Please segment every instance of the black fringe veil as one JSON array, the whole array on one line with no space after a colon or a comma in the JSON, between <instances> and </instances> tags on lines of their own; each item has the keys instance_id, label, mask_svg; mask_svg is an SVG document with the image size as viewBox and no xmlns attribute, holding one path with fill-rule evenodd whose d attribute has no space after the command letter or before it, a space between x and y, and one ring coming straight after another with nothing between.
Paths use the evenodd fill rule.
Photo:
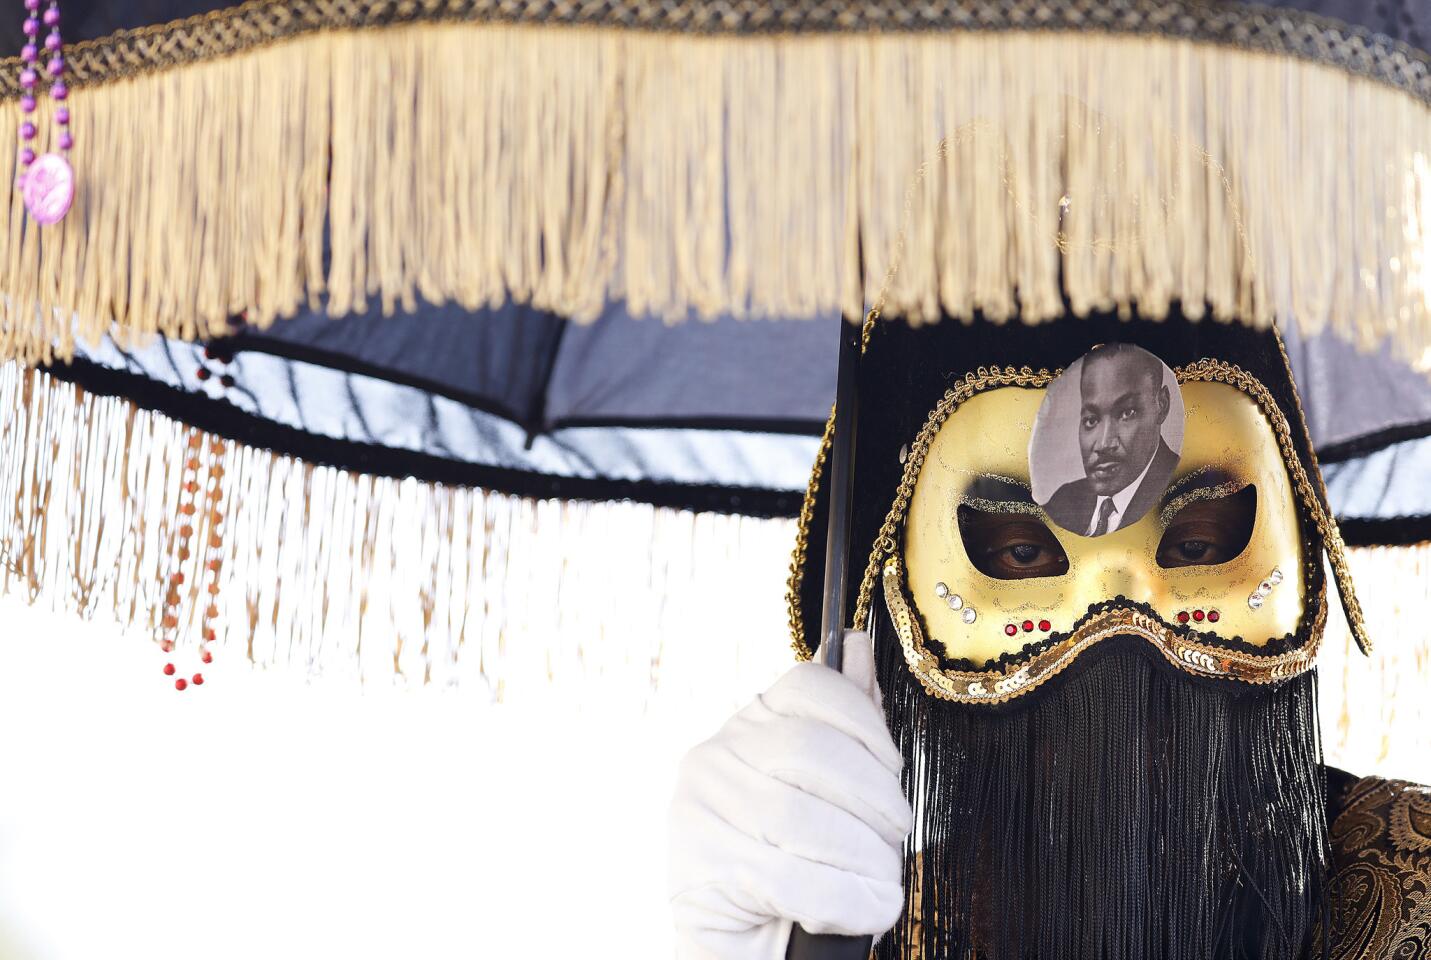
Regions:
<instances>
[{"instance_id":1,"label":"black fringe veil","mask_svg":"<svg viewBox=\"0 0 1431 960\"><path fill-rule=\"evenodd\" d=\"M932 698L911 674L882 604L877 603L873 620L879 681L891 729L905 759L905 789L916 809L915 828L906 849L907 906L899 924L876 947L877 958L1188 960L1215 958L1274 960L1306 957L1326 907L1325 879L1330 862L1314 671L1271 688L1195 678L1167 664L1147 642L1135 637L1106 639L1053 681L1005 706L959 705Z\"/></svg>"}]
</instances>

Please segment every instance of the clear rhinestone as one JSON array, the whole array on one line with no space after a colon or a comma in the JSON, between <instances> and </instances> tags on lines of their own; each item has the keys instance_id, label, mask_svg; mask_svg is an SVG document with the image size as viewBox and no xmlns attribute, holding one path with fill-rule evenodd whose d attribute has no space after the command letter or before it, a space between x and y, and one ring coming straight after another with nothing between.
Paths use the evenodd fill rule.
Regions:
<instances>
[{"instance_id":1,"label":"clear rhinestone","mask_svg":"<svg viewBox=\"0 0 1431 960\"><path fill-rule=\"evenodd\" d=\"M1269 580L1264 580L1258 587L1258 592L1265 596L1271 592L1274 586L1274 584Z\"/></svg>"},{"instance_id":2,"label":"clear rhinestone","mask_svg":"<svg viewBox=\"0 0 1431 960\"><path fill-rule=\"evenodd\" d=\"M1274 585L1280 584L1284 578L1282 571L1278 568L1274 568L1268 579Z\"/></svg>"},{"instance_id":3,"label":"clear rhinestone","mask_svg":"<svg viewBox=\"0 0 1431 960\"><path fill-rule=\"evenodd\" d=\"M908 444L901 447L899 455L899 461L902 465L906 463L909 451Z\"/></svg>"},{"instance_id":4,"label":"clear rhinestone","mask_svg":"<svg viewBox=\"0 0 1431 960\"><path fill-rule=\"evenodd\" d=\"M959 594L950 594L947 598L947 603L951 610L960 610L964 605L964 600Z\"/></svg>"},{"instance_id":5,"label":"clear rhinestone","mask_svg":"<svg viewBox=\"0 0 1431 960\"><path fill-rule=\"evenodd\" d=\"M1255 593L1248 598L1248 606L1254 610L1258 609L1264 604L1264 598L1261 594Z\"/></svg>"},{"instance_id":6,"label":"clear rhinestone","mask_svg":"<svg viewBox=\"0 0 1431 960\"><path fill-rule=\"evenodd\" d=\"M949 590L948 586L942 582L937 582L934 588L935 595L939 598L942 599L948 596Z\"/></svg>"},{"instance_id":7,"label":"clear rhinestone","mask_svg":"<svg viewBox=\"0 0 1431 960\"><path fill-rule=\"evenodd\" d=\"M967 607L963 609L962 618L966 624L970 624L974 623L977 617L977 613L973 607Z\"/></svg>"}]
</instances>

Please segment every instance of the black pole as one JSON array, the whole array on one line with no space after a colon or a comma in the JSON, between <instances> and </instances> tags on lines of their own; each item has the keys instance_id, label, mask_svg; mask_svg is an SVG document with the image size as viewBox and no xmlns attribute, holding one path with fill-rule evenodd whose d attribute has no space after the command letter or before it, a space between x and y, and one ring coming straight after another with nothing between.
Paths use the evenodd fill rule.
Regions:
<instances>
[{"instance_id":1,"label":"black pole","mask_svg":"<svg viewBox=\"0 0 1431 960\"><path fill-rule=\"evenodd\" d=\"M825 578L821 625L821 653L826 666L837 671L842 668L847 565L851 521L858 393L858 370L862 325L847 323L841 322L834 436L828 462L829 517L825 558ZM873 938L868 936L815 935L797 925L793 928L787 951L787 960L869 960Z\"/></svg>"}]
</instances>

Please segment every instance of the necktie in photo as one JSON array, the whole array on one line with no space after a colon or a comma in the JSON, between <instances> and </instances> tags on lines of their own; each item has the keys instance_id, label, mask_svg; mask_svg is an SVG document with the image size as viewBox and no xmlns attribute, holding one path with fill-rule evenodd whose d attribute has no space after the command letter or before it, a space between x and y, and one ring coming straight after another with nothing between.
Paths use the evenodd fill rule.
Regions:
<instances>
[{"instance_id":1,"label":"necktie in photo","mask_svg":"<svg viewBox=\"0 0 1431 960\"><path fill-rule=\"evenodd\" d=\"M1097 522L1091 536L1100 536L1108 532L1108 527L1110 518L1115 509L1115 505L1111 498L1104 500L1100 508Z\"/></svg>"}]
</instances>

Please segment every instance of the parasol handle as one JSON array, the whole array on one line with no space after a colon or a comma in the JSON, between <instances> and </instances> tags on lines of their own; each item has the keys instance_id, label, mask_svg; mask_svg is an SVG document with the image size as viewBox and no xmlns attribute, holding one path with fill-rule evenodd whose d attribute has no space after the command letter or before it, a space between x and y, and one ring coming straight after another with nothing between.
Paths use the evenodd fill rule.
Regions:
<instances>
[{"instance_id":1,"label":"parasol handle","mask_svg":"<svg viewBox=\"0 0 1431 960\"><path fill-rule=\"evenodd\" d=\"M873 938L869 936L818 935L809 933L796 924L793 928L785 960L869 960L872 948Z\"/></svg>"},{"instance_id":2,"label":"parasol handle","mask_svg":"<svg viewBox=\"0 0 1431 960\"><path fill-rule=\"evenodd\" d=\"M829 519L826 543L824 592L821 628L821 649L824 665L837 671L842 668L847 564L850 528L856 425L858 367L862 326L842 321L837 384L835 428L830 457L829 496ZM868 936L815 935L796 925L792 931L786 955L787 960L869 960L873 938Z\"/></svg>"}]
</instances>

